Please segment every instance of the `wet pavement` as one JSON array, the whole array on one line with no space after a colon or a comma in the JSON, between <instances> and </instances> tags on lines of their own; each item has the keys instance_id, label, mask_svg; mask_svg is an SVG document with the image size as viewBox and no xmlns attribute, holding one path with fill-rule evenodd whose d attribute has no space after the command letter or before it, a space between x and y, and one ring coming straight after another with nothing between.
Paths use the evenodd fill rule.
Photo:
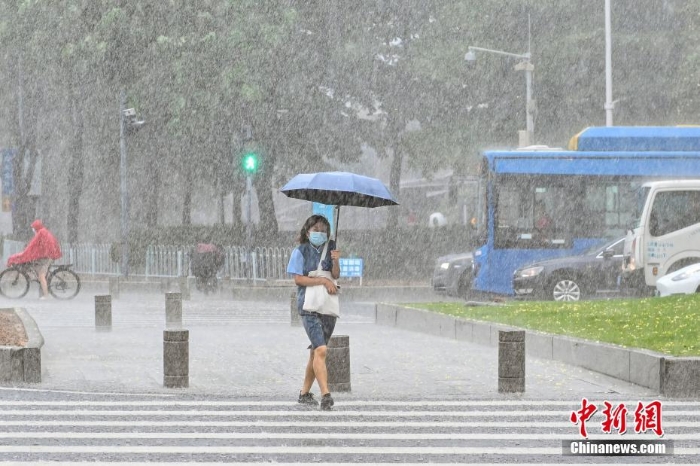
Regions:
<instances>
[{"instance_id":1,"label":"wet pavement","mask_svg":"<svg viewBox=\"0 0 700 466\"><path fill-rule=\"evenodd\" d=\"M352 393L337 394L340 398L427 399L500 398L580 399L584 397L637 398L656 395L651 390L566 364L532 358L527 358L526 391L523 395L502 395L497 393L497 349L403 330L374 325L374 302L342 302L342 314L334 334L350 336ZM163 389L163 331L165 327L165 300L163 294L124 295L112 303L112 328L108 332L95 328L94 294L86 291L71 301L39 300L31 295L21 300L0 299L0 307L23 306L34 318L45 339L42 355L42 383L31 387L43 389L122 393L172 393L173 389ZM206 297L193 291L191 300L183 302L183 328L190 330L190 388L175 391L193 394L282 399L295 397L300 387L307 358L307 339L303 329L290 324L289 301L234 301L229 299Z\"/></svg>"}]
</instances>

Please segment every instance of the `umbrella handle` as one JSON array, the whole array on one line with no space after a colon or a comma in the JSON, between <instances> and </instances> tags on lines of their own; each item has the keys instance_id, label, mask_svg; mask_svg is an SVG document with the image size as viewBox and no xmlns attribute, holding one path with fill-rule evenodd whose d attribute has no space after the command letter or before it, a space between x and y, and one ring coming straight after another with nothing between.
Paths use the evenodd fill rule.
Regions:
<instances>
[{"instance_id":1,"label":"umbrella handle","mask_svg":"<svg viewBox=\"0 0 700 466\"><path fill-rule=\"evenodd\" d=\"M334 241L336 242L336 248L338 247L337 242L338 233L339 217L340 206L336 204L335 208L336 212L335 219L334 237Z\"/></svg>"}]
</instances>

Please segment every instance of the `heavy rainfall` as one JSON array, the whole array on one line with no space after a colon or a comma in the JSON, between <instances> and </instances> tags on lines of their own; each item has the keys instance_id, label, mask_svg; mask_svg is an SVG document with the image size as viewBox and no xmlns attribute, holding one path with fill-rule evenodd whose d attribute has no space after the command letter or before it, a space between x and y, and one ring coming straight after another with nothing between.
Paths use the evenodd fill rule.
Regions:
<instances>
[{"instance_id":1,"label":"heavy rainfall","mask_svg":"<svg viewBox=\"0 0 700 466\"><path fill-rule=\"evenodd\" d=\"M680 406L674 399L700 397L697 295L700 290L700 252L695 241L700 221L700 2L693 0L438 0L314 1L196 0L5 0L0 2L0 160L2 259L0 291L0 464L9 461L238 461L410 463L428 461L455 462L565 462L583 451L563 443L583 440L586 423L601 442L648 441L669 461L698 462L700 435L695 421L679 431L675 416L700 417L696 403ZM627 408L632 435L610 437L610 431L624 434ZM592 418L588 400L602 408ZM663 433L661 403L669 420ZM115 422L99 410L114 409Z\"/></svg>"}]
</instances>

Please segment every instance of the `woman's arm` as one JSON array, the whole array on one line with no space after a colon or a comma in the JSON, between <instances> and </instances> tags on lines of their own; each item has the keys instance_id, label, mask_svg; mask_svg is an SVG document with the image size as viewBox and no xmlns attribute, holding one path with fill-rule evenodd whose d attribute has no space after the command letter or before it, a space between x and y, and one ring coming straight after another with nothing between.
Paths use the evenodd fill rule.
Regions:
<instances>
[{"instance_id":1,"label":"woman's arm","mask_svg":"<svg viewBox=\"0 0 700 466\"><path fill-rule=\"evenodd\" d=\"M310 277L302 275L294 275L294 281L297 286L305 286L303 287L322 285L325 287L329 294L334 294L338 291L335 285L331 280L323 277Z\"/></svg>"},{"instance_id":2,"label":"woman's arm","mask_svg":"<svg viewBox=\"0 0 700 466\"><path fill-rule=\"evenodd\" d=\"M331 274L336 281L339 278L340 274L339 259L341 254L339 250L332 250L331 253L332 265L331 270Z\"/></svg>"}]
</instances>

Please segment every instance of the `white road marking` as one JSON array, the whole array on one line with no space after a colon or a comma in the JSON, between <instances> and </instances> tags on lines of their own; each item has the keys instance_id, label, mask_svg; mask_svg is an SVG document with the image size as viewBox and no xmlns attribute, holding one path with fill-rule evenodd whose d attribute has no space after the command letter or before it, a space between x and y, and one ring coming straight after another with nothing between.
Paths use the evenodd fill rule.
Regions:
<instances>
[{"instance_id":1,"label":"white road marking","mask_svg":"<svg viewBox=\"0 0 700 466\"><path fill-rule=\"evenodd\" d=\"M89 466L105 465L128 466L152 466L156 463L150 462L123 462L119 461L111 462L94 462L90 461ZM86 466L86 462L71 462L52 461L50 462L32 462L31 466ZM168 466L185 465L208 466L220 466L227 463L217 462L168 462ZM518 462L518 464L530 464L540 466L562 466L562 463L543 463L539 462L531 463ZM340 463L315 463L314 461L313 466L348 466L348 462ZM27 466L28 462L16 462L12 461L6 462L0 460L0 464L7 465ZM257 462L259 463L246 462L245 466L270 466L271 462ZM380 466L396 466L397 462L385 463L372 462L373 465ZM484 466L489 463L460 463L460 466ZM274 463L275 466L299 466L301 463ZM401 463L402 466L425 466L426 463ZM619 466L619 463L613 464L594 463L597 466ZM567 466L579 466L573 463L566 463ZM585 466L590 466L592 463L586 463Z\"/></svg>"},{"instance_id":2,"label":"white road marking","mask_svg":"<svg viewBox=\"0 0 700 466\"><path fill-rule=\"evenodd\" d=\"M114 396L137 397L141 396L146 397L161 397L165 398L170 397L176 397L179 395L171 394L136 393L108 392L76 391L72 390L46 389L30 388L4 387L0 387L0 391L10 391L27 392L48 393L71 394L106 396ZM12 401L7 403L13 403ZM1 404L5 402L0 402Z\"/></svg>"},{"instance_id":3,"label":"white road marking","mask_svg":"<svg viewBox=\"0 0 700 466\"><path fill-rule=\"evenodd\" d=\"M0 406L261 406L296 406L295 401L216 401L202 400L134 401L0 401ZM338 402L345 406L416 407L426 406L431 407L478 407L507 406L515 408L521 407L560 406L575 408L580 407L580 401L538 400L492 400L470 401L442 401L436 400L410 401L344 400ZM700 407L700 402L676 402L662 401L663 408L678 406L695 406ZM640 400L632 401L620 401L614 400L610 402L616 405L623 403L627 406L636 406ZM664 409L664 415L670 410ZM642 401L644 405L650 401Z\"/></svg>"},{"instance_id":4,"label":"white road marking","mask_svg":"<svg viewBox=\"0 0 700 466\"><path fill-rule=\"evenodd\" d=\"M296 417L326 416L333 417L394 417L398 418L409 417L523 417L535 418L542 417L568 416L570 412L566 411L469 411L348 411L336 410L329 412L324 412L317 410L283 411L267 411L245 410L239 411L217 410L182 410L178 411L166 410L148 410L126 411L100 410L0 410L0 414L4 416L53 416L57 415L70 416L122 416L126 417L139 416L208 416L223 417L242 416L265 417L285 416ZM686 411L668 411L663 411L664 420L671 416L698 417L700 412Z\"/></svg>"},{"instance_id":5,"label":"white road marking","mask_svg":"<svg viewBox=\"0 0 700 466\"><path fill-rule=\"evenodd\" d=\"M33 438L40 439L219 439L234 440L239 439L256 440L282 439L325 440L660 440L656 435L650 435L632 434L623 438L616 435L603 434L591 435L585 439L575 435L553 434L491 434L431 433L420 434L400 433L395 434L385 433L287 433L251 432L244 433L178 432L161 433L145 432L99 432L0 432L0 439L8 439ZM695 434L679 434L664 436L662 440L695 440L700 439L700 433Z\"/></svg>"},{"instance_id":6,"label":"white road marking","mask_svg":"<svg viewBox=\"0 0 700 466\"><path fill-rule=\"evenodd\" d=\"M317 446L244 446L235 447L191 446L62 446L25 445L27 446L0 446L0 453L17 453L88 454L194 454L198 455L207 454L229 455L242 454L297 454L321 456L326 455L344 455L348 454L361 455L477 455L553 455L562 456L562 447L542 448L502 447L375 447ZM674 455L700 455L700 448L674 448Z\"/></svg>"}]
</instances>

